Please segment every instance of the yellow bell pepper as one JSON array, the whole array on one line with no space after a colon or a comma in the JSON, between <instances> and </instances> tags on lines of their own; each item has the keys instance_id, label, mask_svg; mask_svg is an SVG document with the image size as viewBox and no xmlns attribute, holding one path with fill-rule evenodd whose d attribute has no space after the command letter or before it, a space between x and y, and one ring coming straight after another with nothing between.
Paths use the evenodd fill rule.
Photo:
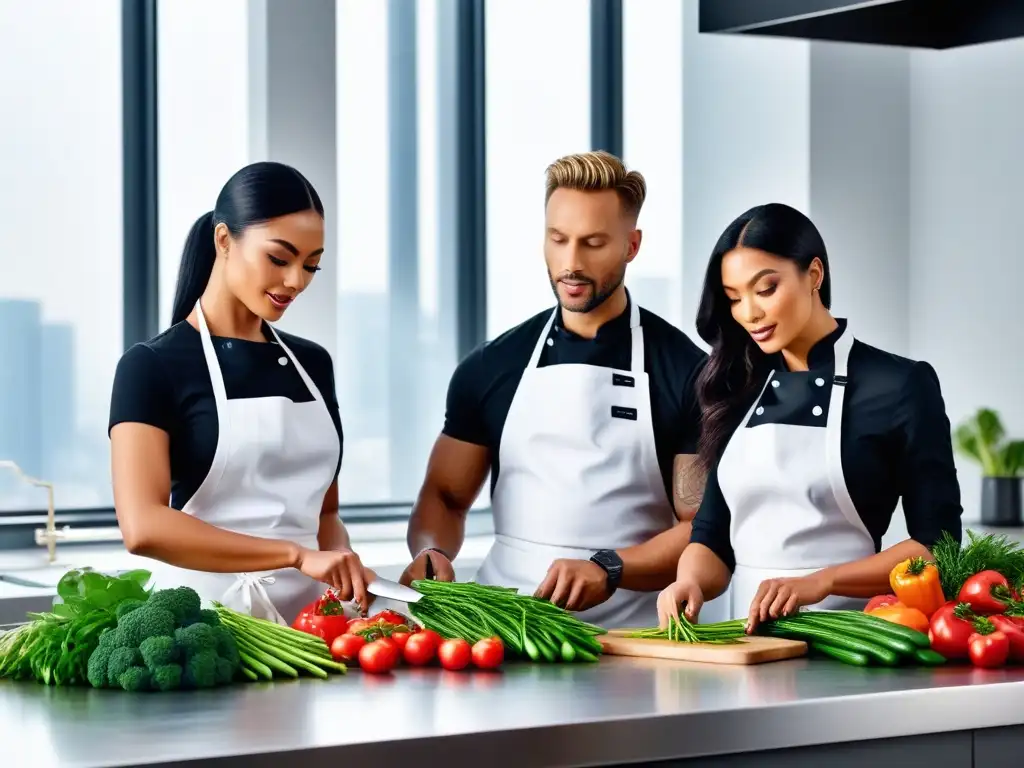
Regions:
<instances>
[{"instance_id":1,"label":"yellow bell pepper","mask_svg":"<svg viewBox=\"0 0 1024 768\"><path fill-rule=\"evenodd\" d=\"M946 602L942 588L938 570L935 564L922 557L913 557L900 563L890 572L890 584L900 603L909 608L915 608L930 618L934 612Z\"/></svg>"}]
</instances>

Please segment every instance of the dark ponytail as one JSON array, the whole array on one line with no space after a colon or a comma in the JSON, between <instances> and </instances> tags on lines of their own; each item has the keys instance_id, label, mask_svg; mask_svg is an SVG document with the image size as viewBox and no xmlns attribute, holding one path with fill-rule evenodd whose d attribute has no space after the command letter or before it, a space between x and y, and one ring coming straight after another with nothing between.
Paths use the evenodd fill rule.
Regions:
<instances>
[{"instance_id":1,"label":"dark ponytail","mask_svg":"<svg viewBox=\"0 0 1024 768\"><path fill-rule=\"evenodd\" d=\"M217 225L223 222L233 237L239 237L248 227L283 216L313 209L323 218L324 210L322 202L312 185L304 176L291 166L274 162L257 162L242 168L227 181L218 196L214 209L198 218L190 230L184 246L172 308L171 325L179 323L189 316L208 284L216 259L214 232Z\"/></svg>"},{"instance_id":2,"label":"dark ponytail","mask_svg":"<svg viewBox=\"0 0 1024 768\"><path fill-rule=\"evenodd\" d=\"M769 360L746 331L734 318L722 284L721 263L725 255L739 246L760 250L796 263L805 272L816 257L821 261L824 274L819 290L819 297L827 309L831 305L831 287L828 257L822 237L812 222L802 213L786 205L773 203L750 209L731 223L720 237L713 250L707 269L696 320L696 328L701 338L712 347L712 352L698 379L697 388L703 420L699 454L705 467L711 467L718 461L732 433L738 426L770 367Z\"/></svg>"},{"instance_id":3,"label":"dark ponytail","mask_svg":"<svg viewBox=\"0 0 1024 768\"><path fill-rule=\"evenodd\" d=\"M177 324L187 318L204 291L211 275L216 255L214 240L214 212L210 211L198 218L189 231L182 254L172 308L171 325Z\"/></svg>"}]
</instances>

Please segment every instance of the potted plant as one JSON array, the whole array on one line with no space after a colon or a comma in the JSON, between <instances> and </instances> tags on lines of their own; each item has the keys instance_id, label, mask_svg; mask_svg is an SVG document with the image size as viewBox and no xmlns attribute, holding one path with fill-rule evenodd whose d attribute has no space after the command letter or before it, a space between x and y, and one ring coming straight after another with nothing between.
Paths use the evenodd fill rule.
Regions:
<instances>
[{"instance_id":1,"label":"potted plant","mask_svg":"<svg viewBox=\"0 0 1024 768\"><path fill-rule=\"evenodd\" d=\"M981 408L976 414L959 425L954 433L954 440L957 450L980 465L983 473L981 517L982 525L999 526L1022 526L1022 510L1021 475L1024 471L1024 440L1006 440L1004 427L998 415L993 409Z\"/></svg>"}]
</instances>

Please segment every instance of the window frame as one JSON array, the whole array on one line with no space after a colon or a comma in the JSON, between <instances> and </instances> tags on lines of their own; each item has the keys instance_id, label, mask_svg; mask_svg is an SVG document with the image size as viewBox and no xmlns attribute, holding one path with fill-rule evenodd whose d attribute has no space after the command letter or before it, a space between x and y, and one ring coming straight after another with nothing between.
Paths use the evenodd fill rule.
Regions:
<instances>
[{"instance_id":1,"label":"window frame","mask_svg":"<svg viewBox=\"0 0 1024 768\"><path fill-rule=\"evenodd\" d=\"M448 209L441 224L440 275L454 302L442 297L441 306L454 306L450 327L455 327L457 359L462 359L486 339L486 215L485 34L484 0L438 0L442 127L439 132L449 144L456 168L442 191ZM122 0L123 206L123 349L153 337L159 330L159 203L157 42L158 34L157 0ZM621 155L623 140L622 89L622 0L591 0L591 93L601 95L591 100L591 146ZM46 510L0 511L0 550L35 548L34 531L46 525ZM339 511L346 520L381 523L407 520L413 501L395 501L386 503L340 504ZM114 507L60 508L55 513L57 527L105 528L117 525ZM399 46L391 94L414 93L417 70L414 47ZM415 26L415 2L390 2L392 39L404 39ZM415 212L416 201L401 185L391 184L391 210ZM405 273L404 260L416 257L405 234L388 258ZM489 506L471 510L473 518L490 514ZM406 147L409 134L391 138Z\"/></svg>"}]
</instances>

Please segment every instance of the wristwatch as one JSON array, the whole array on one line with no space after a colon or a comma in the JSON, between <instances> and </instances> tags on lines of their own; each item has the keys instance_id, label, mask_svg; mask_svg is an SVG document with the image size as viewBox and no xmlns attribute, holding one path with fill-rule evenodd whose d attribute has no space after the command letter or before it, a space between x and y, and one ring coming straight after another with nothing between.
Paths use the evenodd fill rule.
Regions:
<instances>
[{"instance_id":1,"label":"wristwatch","mask_svg":"<svg viewBox=\"0 0 1024 768\"><path fill-rule=\"evenodd\" d=\"M613 593L618 587L622 577L623 567L623 562L620 556L613 550L599 550L589 559L604 569L607 575L607 585L609 594Z\"/></svg>"}]
</instances>

